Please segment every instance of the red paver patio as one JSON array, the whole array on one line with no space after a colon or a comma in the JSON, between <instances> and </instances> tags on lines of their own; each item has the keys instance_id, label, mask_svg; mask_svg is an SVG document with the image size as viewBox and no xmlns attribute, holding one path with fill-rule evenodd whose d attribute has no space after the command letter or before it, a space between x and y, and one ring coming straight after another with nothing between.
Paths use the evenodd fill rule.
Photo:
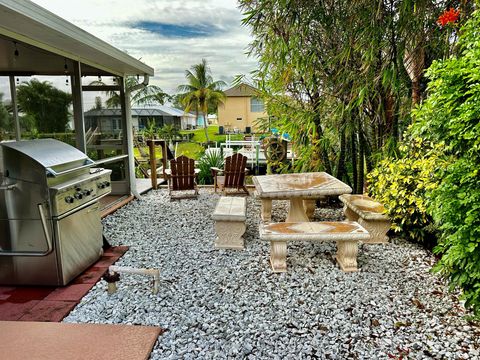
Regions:
<instances>
[{"instance_id":1,"label":"red paver patio","mask_svg":"<svg viewBox=\"0 0 480 360\"><path fill-rule=\"evenodd\" d=\"M114 263L128 250L128 246L117 246L106 250L103 256L94 264L75 279L68 285L63 287L21 286L0 286L0 320L7 321L17 320L26 321L59 322L73 309L103 275L108 267Z\"/></svg>"}]
</instances>

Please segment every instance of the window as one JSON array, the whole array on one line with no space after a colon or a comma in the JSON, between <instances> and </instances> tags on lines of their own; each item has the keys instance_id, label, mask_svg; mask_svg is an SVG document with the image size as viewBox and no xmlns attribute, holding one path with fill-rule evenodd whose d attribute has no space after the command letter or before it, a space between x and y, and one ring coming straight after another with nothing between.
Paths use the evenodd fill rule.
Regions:
<instances>
[{"instance_id":1,"label":"window","mask_svg":"<svg viewBox=\"0 0 480 360\"><path fill-rule=\"evenodd\" d=\"M251 100L251 107L250 111L253 112L264 112L264 105L263 100L256 97L252 97Z\"/></svg>"}]
</instances>

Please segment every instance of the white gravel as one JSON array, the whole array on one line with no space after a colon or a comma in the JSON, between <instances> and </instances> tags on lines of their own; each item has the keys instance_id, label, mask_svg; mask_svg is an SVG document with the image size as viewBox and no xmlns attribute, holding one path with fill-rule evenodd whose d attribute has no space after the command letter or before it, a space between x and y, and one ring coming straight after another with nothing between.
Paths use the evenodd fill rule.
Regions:
<instances>
[{"instance_id":1,"label":"white gravel","mask_svg":"<svg viewBox=\"0 0 480 360\"><path fill-rule=\"evenodd\" d=\"M159 339L151 355L151 359L267 359L380 359L397 358L473 359L480 358L480 328L466 320L467 313L455 293L449 293L444 282L429 272L434 260L432 255L420 247L396 238L389 245L362 245L359 251L360 272L346 274L339 270L332 258L336 248L334 243L301 243L288 245L288 274L273 274L268 266L269 244L258 240L259 202L252 197L248 197L246 244L245 251L214 250L215 233L211 216L219 195L203 188L198 199L169 202L167 190L150 191L141 201L132 202L104 220L104 233L113 245L130 245L129 250L116 265L161 269L160 293L153 296L148 278L134 275L123 275L116 294L109 296L106 291L106 284L102 279L84 298L64 322L157 325L167 330ZM316 209L315 219L342 219L341 208ZM283 201L273 201L273 219L279 221L285 218L288 204Z\"/></svg>"}]
</instances>

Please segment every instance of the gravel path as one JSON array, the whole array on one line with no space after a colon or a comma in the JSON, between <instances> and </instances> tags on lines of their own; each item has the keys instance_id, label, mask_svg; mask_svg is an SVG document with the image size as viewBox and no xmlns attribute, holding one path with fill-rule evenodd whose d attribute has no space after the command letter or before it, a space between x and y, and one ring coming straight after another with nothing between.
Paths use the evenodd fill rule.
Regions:
<instances>
[{"instance_id":1,"label":"gravel path","mask_svg":"<svg viewBox=\"0 0 480 360\"><path fill-rule=\"evenodd\" d=\"M169 202L167 190L152 191L140 201L132 202L104 220L105 235L113 245L129 245L130 249L116 264L124 266L159 268L161 272L160 294L154 296L148 279L129 274L122 277L116 295L107 295L105 281L98 282L64 322L112 323L157 325L168 330L160 338L152 353L152 359L384 359L392 358L425 359L480 359L480 328L464 320L467 314L455 294L448 293L446 284L428 271L435 260L429 253L417 246L398 239L387 245L362 245L359 251L359 266L362 272L345 274L339 270L332 259L336 249L333 243L310 243L288 244L288 274L271 273L268 262L269 244L258 241L259 201L248 197L246 244L245 251L217 250L213 248L215 236L211 215L219 195L202 188L198 199ZM316 209L315 219L342 219L341 208ZM287 206L285 201L273 201L273 220L284 220Z\"/></svg>"}]
</instances>

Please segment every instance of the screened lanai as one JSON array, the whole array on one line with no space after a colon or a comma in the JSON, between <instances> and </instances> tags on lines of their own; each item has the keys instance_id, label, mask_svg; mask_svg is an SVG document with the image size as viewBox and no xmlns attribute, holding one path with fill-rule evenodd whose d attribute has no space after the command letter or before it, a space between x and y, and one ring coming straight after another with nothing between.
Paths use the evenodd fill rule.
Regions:
<instances>
[{"instance_id":1,"label":"screened lanai","mask_svg":"<svg viewBox=\"0 0 480 360\"><path fill-rule=\"evenodd\" d=\"M29 138L20 123L16 99L16 89L18 85L34 76L47 76L62 80L67 89L61 89L72 94L73 108L69 134L63 134L60 140L69 142L94 160L98 166L112 169L112 194L121 195L138 195L136 186L133 150L133 138L130 111L130 92L136 89L125 89L125 77L131 75L139 77L139 87L146 85L155 70L149 66L28 0L0 0L0 80L9 86L9 93L4 95L11 98L14 124L10 137L16 141ZM97 95L105 94L106 91L115 91L120 95L121 103L120 133L99 133L98 129L86 128L84 119L85 99ZM54 138L59 134L45 134ZM97 81L102 79L102 85Z\"/></svg>"}]
</instances>

